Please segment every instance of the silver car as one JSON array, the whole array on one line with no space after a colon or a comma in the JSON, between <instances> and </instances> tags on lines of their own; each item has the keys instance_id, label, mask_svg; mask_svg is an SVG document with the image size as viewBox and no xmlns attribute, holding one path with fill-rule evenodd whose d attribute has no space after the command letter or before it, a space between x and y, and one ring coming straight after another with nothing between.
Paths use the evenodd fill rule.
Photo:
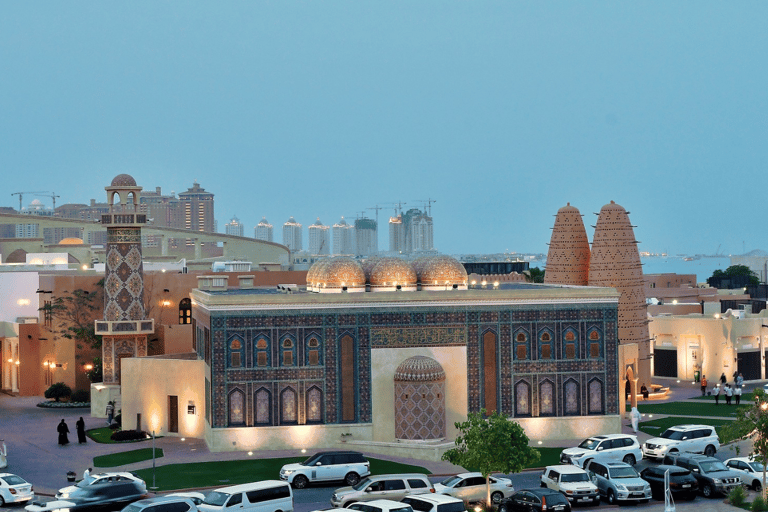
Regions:
<instances>
[{"instance_id":1,"label":"silver car","mask_svg":"<svg viewBox=\"0 0 768 512\"><path fill-rule=\"evenodd\" d=\"M652 496L652 491L649 483L642 479L636 470L631 466L622 462L612 462L592 461L588 464L587 471L591 480L597 487L599 493L610 505L620 501L626 502L631 501L648 502Z\"/></svg>"}]
</instances>

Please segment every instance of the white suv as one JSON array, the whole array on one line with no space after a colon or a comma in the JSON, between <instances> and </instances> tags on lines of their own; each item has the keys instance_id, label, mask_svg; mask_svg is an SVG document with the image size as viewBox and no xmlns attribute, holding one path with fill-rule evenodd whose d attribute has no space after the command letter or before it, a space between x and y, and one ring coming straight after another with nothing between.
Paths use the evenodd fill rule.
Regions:
<instances>
[{"instance_id":1,"label":"white suv","mask_svg":"<svg viewBox=\"0 0 768 512\"><path fill-rule=\"evenodd\" d=\"M336 452L320 452L299 463L285 464L280 471L280 479L287 481L296 489L302 489L312 482L320 482L343 481L350 486L357 484L361 478L370 475L370 464L361 453L349 451L338 451Z\"/></svg>"},{"instance_id":2,"label":"white suv","mask_svg":"<svg viewBox=\"0 0 768 512\"><path fill-rule=\"evenodd\" d=\"M585 468L591 460L606 461L620 461L632 465L643 458L643 452L636 436L622 434L595 435L581 442L578 447L565 449L561 452L560 462L564 464L573 464Z\"/></svg>"},{"instance_id":3,"label":"white suv","mask_svg":"<svg viewBox=\"0 0 768 512\"><path fill-rule=\"evenodd\" d=\"M566 465L561 465L547 466L541 477L541 487L546 487L550 489L558 491L565 495L568 500L574 504L579 503L591 502L597 505L600 501L600 497L597 486L591 481L587 472L573 465Z\"/></svg>"},{"instance_id":4,"label":"white suv","mask_svg":"<svg viewBox=\"0 0 768 512\"><path fill-rule=\"evenodd\" d=\"M702 453L710 457L714 456L720 446L719 438L713 426L688 424L671 427L658 437L648 439L643 445L642 449L644 457L650 459L662 459L667 455L681 452Z\"/></svg>"}]
</instances>

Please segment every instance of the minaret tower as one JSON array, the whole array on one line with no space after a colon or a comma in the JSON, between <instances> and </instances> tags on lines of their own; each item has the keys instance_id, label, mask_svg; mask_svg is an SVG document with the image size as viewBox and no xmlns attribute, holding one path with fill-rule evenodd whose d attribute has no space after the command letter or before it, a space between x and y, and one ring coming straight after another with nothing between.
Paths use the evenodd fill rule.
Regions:
<instances>
[{"instance_id":1,"label":"minaret tower","mask_svg":"<svg viewBox=\"0 0 768 512\"><path fill-rule=\"evenodd\" d=\"M105 188L110 212L102 215L101 223L107 228L107 237L104 294L104 319L95 321L96 334L102 336L103 385L120 385L121 358L147 356L147 336L154 332L154 319L146 319L145 311L141 237L141 226L146 223L146 215L139 212L141 186L137 186L134 178L126 174L120 174L113 179L111 185Z\"/></svg>"},{"instance_id":2,"label":"minaret tower","mask_svg":"<svg viewBox=\"0 0 768 512\"><path fill-rule=\"evenodd\" d=\"M549 246L544 282L548 284L556 284L580 286L587 286L589 282L590 250L589 243L581 215L578 209L568 204L558 210Z\"/></svg>"}]
</instances>

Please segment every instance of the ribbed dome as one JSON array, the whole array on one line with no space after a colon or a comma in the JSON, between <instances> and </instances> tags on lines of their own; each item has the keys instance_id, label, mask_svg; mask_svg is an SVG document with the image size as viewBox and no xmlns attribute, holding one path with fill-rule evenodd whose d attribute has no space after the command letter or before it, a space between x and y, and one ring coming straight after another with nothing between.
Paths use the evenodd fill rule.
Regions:
<instances>
[{"instance_id":1,"label":"ribbed dome","mask_svg":"<svg viewBox=\"0 0 768 512\"><path fill-rule=\"evenodd\" d=\"M133 177L127 174L120 174L113 179L110 186L117 187L133 187L137 186L136 182Z\"/></svg>"},{"instance_id":2,"label":"ribbed dome","mask_svg":"<svg viewBox=\"0 0 768 512\"><path fill-rule=\"evenodd\" d=\"M369 276L369 281L372 287L383 286L391 286L412 287L416 286L417 278L415 271L410 263L402 259L391 257L379 259Z\"/></svg>"},{"instance_id":3,"label":"ribbed dome","mask_svg":"<svg viewBox=\"0 0 768 512\"><path fill-rule=\"evenodd\" d=\"M350 258L344 257L337 257L328 260L326 265L319 271L316 278L318 286L322 288L354 288L365 287L365 275L361 265L356 261Z\"/></svg>"},{"instance_id":4,"label":"ribbed dome","mask_svg":"<svg viewBox=\"0 0 768 512\"><path fill-rule=\"evenodd\" d=\"M419 276L422 288L438 286L440 287L457 285L466 287L467 281L467 275L466 270L462 264L457 260L449 256L436 256L431 258L422 265Z\"/></svg>"},{"instance_id":5,"label":"ribbed dome","mask_svg":"<svg viewBox=\"0 0 768 512\"><path fill-rule=\"evenodd\" d=\"M423 356L414 356L404 361L397 367L394 377L394 381L417 382L427 382L440 381L444 380L446 375L442 366L435 360L429 357Z\"/></svg>"},{"instance_id":6,"label":"ribbed dome","mask_svg":"<svg viewBox=\"0 0 768 512\"><path fill-rule=\"evenodd\" d=\"M424 267L429 261L436 256L423 256L413 260L412 265L414 269L417 273L417 276L420 275Z\"/></svg>"},{"instance_id":7,"label":"ribbed dome","mask_svg":"<svg viewBox=\"0 0 768 512\"><path fill-rule=\"evenodd\" d=\"M557 213L549 247L544 282L550 284L587 286L589 279L590 249L584 225L579 210L568 203L565 207L560 208Z\"/></svg>"},{"instance_id":8,"label":"ribbed dome","mask_svg":"<svg viewBox=\"0 0 768 512\"><path fill-rule=\"evenodd\" d=\"M361 262L362 267L364 271L367 281L370 282L371 273L376 265L382 258L378 256L370 256Z\"/></svg>"},{"instance_id":9,"label":"ribbed dome","mask_svg":"<svg viewBox=\"0 0 768 512\"><path fill-rule=\"evenodd\" d=\"M328 261L328 258L316 261L309 270L306 277L307 285L312 286L317 280Z\"/></svg>"}]
</instances>

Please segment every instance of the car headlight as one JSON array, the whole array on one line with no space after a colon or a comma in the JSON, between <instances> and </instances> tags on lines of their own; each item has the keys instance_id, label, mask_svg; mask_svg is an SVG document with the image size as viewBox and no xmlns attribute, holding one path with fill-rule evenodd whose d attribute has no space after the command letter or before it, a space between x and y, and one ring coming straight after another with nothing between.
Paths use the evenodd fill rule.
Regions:
<instances>
[{"instance_id":1,"label":"car headlight","mask_svg":"<svg viewBox=\"0 0 768 512\"><path fill-rule=\"evenodd\" d=\"M63 493L59 496L63 499L65 499L69 497L69 493Z\"/></svg>"},{"instance_id":2,"label":"car headlight","mask_svg":"<svg viewBox=\"0 0 768 512\"><path fill-rule=\"evenodd\" d=\"M713 483L718 484L722 484L722 480L720 479L715 478L714 480L713 478Z\"/></svg>"},{"instance_id":3,"label":"car headlight","mask_svg":"<svg viewBox=\"0 0 768 512\"><path fill-rule=\"evenodd\" d=\"M282 470L283 474L288 475L292 474L295 471L293 470Z\"/></svg>"},{"instance_id":4,"label":"car headlight","mask_svg":"<svg viewBox=\"0 0 768 512\"><path fill-rule=\"evenodd\" d=\"M627 489L625 485L621 484L616 484L617 489L621 491L627 491Z\"/></svg>"}]
</instances>

